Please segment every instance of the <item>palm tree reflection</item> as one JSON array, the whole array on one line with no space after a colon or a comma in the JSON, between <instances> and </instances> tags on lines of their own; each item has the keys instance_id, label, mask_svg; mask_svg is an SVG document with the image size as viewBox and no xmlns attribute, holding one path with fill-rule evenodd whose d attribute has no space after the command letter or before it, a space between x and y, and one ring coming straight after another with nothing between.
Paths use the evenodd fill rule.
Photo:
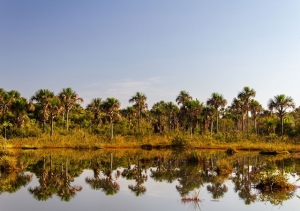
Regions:
<instances>
[{"instance_id":1,"label":"palm tree reflection","mask_svg":"<svg viewBox=\"0 0 300 211\"><path fill-rule=\"evenodd\" d=\"M34 198L40 201L45 201L52 197L55 194L60 197L62 201L69 201L76 195L77 191L81 191L83 187L75 185L71 185L71 182L75 182L72 176L68 173L68 164L67 160L65 164L66 165L62 164L60 172L56 171L53 171L52 166L52 156L50 156L50 168L49 171L46 167L45 157L44 159L43 157L43 167L40 172L39 181L40 185L33 188L31 187L28 188L28 191L32 194Z\"/></svg>"},{"instance_id":2,"label":"palm tree reflection","mask_svg":"<svg viewBox=\"0 0 300 211\"><path fill-rule=\"evenodd\" d=\"M122 173L122 176L128 179L135 179L136 183L135 185L128 185L128 188L135 193L136 196L140 196L144 194L145 194L146 190L147 190L145 186L141 185L146 181L147 181L148 177L145 171L143 172L141 168L140 161L138 158L138 164L133 166L133 167L129 164L127 169L124 169Z\"/></svg>"},{"instance_id":3,"label":"palm tree reflection","mask_svg":"<svg viewBox=\"0 0 300 211\"><path fill-rule=\"evenodd\" d=\"M96 161L98 159L94 160L92 164L92 168L94 173L94 177L92 178L87 177L85 180L90 186L91 188L95 190L99 190L103 191L106 195L112 195L117 194L120 189L120 188L119 184L115 181L120 177L121 174L119 170L117 170L113 177L112 162L112 158L111 161L111 168L109 169L103 167L102 173L101 170L100 170L102 166L100 162Z\"/></svg>"}]
</instances>

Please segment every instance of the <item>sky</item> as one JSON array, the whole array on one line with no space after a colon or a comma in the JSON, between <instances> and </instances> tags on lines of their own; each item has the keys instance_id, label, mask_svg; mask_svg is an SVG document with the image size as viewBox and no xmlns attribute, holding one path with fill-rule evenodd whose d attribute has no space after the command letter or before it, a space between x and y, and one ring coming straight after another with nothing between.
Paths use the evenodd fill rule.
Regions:
<instances>
[{"instance_id":1,"label":"sky","mask_svg":"<svg viewBox=\"0 0 300 211\"><path fill-rule=\"evenodd\" d=\"M149 110L154 103L162 100L174 102L180 91L184 90L205 104L213 92L221 93L230 105L234 97L247 85L256 91L256 99L266 108L269 99L279 94L284 94L293 98L296 106L300 106L300 0L213 0L111 0L53 0L49 1L31 0L0 0L0 86L6 90L18 90L23 97L30 98L38 89L48 89L58 94L63 88L70 87L84 100L84 107L94 98L114 97L120 101L123 108L132 105L127 101L138 91L146 94Z\"/></svg>"}]
</instances>

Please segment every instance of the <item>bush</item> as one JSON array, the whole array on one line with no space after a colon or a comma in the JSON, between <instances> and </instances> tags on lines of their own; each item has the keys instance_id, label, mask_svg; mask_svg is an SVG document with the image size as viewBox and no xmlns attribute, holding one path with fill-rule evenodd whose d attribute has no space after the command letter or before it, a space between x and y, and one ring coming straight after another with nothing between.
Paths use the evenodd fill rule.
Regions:
<instances>
[{"instance_id":1,"label":"bush","mask_svg":"<svg viewBox=\"0 0 300 211\"><path fill-rule=\"evenodd\" d=\"M178 147L182 147L187 145L187 141L184 137L176 135L178 136L174 137L174 138L171 143L172 145Z\"/></svg>"},{"instance_id":2,"label":"bush","mask_svg":"<svg viewBox=\"0 0 300 211\"><path fill-rule=\"evenodd\" d=\"M31 127L17 128L13 127L15 128L9 128L11 129L7 130L7 138L21 137L24 138L33 137L37 137L41 135L42 133L41 129L37 127Z\"/></svg>"},{"instance_id":3,"label":"bush","mask_svg":"<svg viewBox=\"0 0 300 211\"><path fill-rule=\"evenodd\" d=\"M281 174L277 174L279 175L271 175L261 178L260 183L259 182L256 186L256 188L261 190L264 191L284 190L291 190L295 189L295 186L287 182L287 178L283 175Z\"/></svg>"},{"instance_id":4,"label":"bush","mask_svg":"<svg viewBox=\"0 0 300 211\"><path fill-rule=\"evenodd\" d=\"M5 170L10 169L16 169L17 167L17 161L15 157L6 156L2 156L0 159L0 168Z\"/></svg>"}]
</instances>

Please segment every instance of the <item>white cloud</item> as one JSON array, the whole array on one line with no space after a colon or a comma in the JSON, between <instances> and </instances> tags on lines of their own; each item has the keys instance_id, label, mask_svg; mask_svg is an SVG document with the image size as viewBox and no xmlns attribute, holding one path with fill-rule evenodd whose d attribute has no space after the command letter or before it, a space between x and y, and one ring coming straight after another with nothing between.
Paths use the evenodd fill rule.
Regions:
<instances>
[{"instance_id":1,"label":"white cloud","mask_svg":"<svg viewBox=\"0 0 300 211\"><path fill-rule=\"evenodd\" d=\"M169 101L174 101L176 97L177 91L171 89L167 86L168 78L166 77L153 77L143 80L126 79L109 83L94 84L86 86L86 92L82 93L85 100L84 107L94 98L99 97L104 100L108 97L113 97L118 99L121 103L121 107L124 108L132 105L128 101L136 92L140 92L144 93L147 97L148 108L150 109L154 103L158 102L162 100ZM97 87L98 90L95 90L96 85Z\"/></svg>"},{"instance_id":2,"label":"white cloud","mask_svg":"<svg viewBox=\"0 0 300 211\"><path fill-rule=\"evenodd\" d=\"M123 96L125 95L129 97L133 95L137 92L142 92L146 94L147 91L153 91L157 90L156 86L164 81L162 77L154 77L146 80L138 81L130 79L124 80L120 82L113 83L109 89L108 88L107 94L114 96Z\"/></svg>"}]
</instances>

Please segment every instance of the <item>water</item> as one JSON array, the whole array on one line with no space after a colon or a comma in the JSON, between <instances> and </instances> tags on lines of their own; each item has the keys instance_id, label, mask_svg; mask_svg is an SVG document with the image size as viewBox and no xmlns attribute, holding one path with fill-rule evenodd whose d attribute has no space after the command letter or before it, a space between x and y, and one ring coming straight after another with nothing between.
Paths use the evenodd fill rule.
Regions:
<instances>
[{"instance_id":1,"label":"water","mask_svg":"<svg viewBox=\"0 0 300 211\"><path fill-rule=\"evenodd\" d=\"M239 153L233 156L227 156L224 152L208 151L161 151L119 150L77 151L67 150L38 150L34 151L16 151L15 156L22 167L22 171L6 173L2 172L0 178L1 188L0 203L1 211L36 210L145 210L227 210L298 210L300 202L300 192L298 187L293 191L277 191L261 192L253 186L260 180L256 178L266 174L277 174L284 173L292 184L299 186L300 159L296 156L261 156L256 153ZM229 171L223 168L227 165L231 166ZM197 197L198 201L188 199Z\"/></svg>"}]
</instances>

